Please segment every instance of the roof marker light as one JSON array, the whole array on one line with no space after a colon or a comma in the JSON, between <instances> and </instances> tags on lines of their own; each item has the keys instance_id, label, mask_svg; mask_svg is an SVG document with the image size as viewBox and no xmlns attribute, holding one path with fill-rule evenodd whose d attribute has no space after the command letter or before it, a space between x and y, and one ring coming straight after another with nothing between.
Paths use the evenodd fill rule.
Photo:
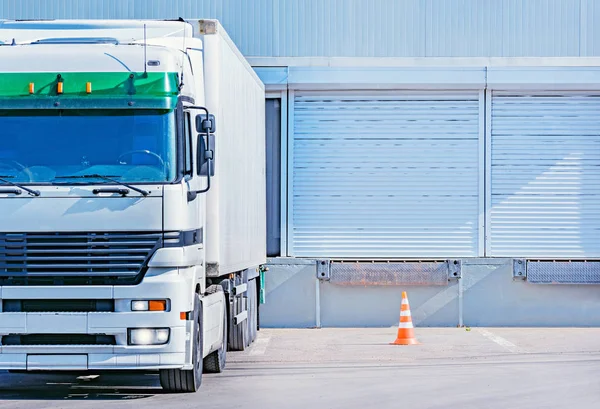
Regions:
<instances>
[{"instance_id":1,"label":"roof marker light","mask_svg":"<svg viewBox=\"0 0 600 409\"><path fill-rule=\"evenodd\" d=\"M63 82L62 75L60 74L58 74L56 78L57 78L57 94L62 94L63 92Z\"/></svg>"},{"instance_id":2,"label":"roof marker light","mask_svg":"<svg viewBox=\"0 0 600 409\"><path fill-rule=\"evenodd\" d=\"M34 94L35 90L35 85L32 81L30 84L29 82L29 94Z\"/></svg>"},{"instance_id":3,"label":"roof marker light","mask_svg":"<svg viewBox=\"0 0 600 409\"><path fill-rule=\"evenodd\" d=\"M91 94L92 92L92 84L91 82L87 82L86 85L86 92L87 94Z\"/></svg>"}]
</instances>

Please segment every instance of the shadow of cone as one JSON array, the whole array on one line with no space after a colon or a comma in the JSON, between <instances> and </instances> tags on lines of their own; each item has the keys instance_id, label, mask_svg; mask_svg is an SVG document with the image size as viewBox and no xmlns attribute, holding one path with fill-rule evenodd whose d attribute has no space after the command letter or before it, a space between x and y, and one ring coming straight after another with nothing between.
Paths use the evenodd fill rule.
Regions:
<instances>
[{"instance_id":1,"label":"shadow of cone","mask_svg":"<svg viewBox=\"0 0 600 409\"><path fill-rule=\"evenodd\" d=\"M392 345L414 345L421 344L415 339L414 328L412 322L411 314L408 300L406 292L402 292L402 298L400 312L400 320L398 330L397 337L395 341L390 344Z\"/></svg>"}]
</instances>

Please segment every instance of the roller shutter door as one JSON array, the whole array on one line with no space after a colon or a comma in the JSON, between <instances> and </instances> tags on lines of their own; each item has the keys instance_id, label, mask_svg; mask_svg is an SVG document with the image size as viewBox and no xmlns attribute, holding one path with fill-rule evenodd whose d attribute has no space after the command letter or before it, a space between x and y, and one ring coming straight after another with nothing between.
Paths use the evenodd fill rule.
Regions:
<instances>
[{"instance_id":1,"label":"roller shutter door","mask_svg":"<svg viewBox=\"0 0 600 409\"><path fill-rule=\"evenodd\" d=\"M295 94L293 110L293 144L291 148L289 212L290 219L289 255L304 257L358 258L432 258L477 256L479 241L479 128L479 93L409 93L378 91L341 92L306 92Z\"/></svg>"},{"instance_id":2,"label":"roller shutter door","mask_svg":"<svg viewBox=\"0 0 600 409\"><path fill-rule=\"evenodd\" d=\"M549 94L524 94L492 93L491 149L491 210L488 222L490 231L487 254L494 256L541 258L587 258L600 257L600 93L555 93Z\"/></svg>"}]
</instances>

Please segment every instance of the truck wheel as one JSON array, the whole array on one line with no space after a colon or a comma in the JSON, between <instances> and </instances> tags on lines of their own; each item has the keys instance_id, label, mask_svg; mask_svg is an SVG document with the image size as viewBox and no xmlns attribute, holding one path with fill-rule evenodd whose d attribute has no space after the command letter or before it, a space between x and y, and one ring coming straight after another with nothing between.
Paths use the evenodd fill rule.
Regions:
<instances>
[{"instance_id":1,"label":"truck wheel","mask_svg":"<svg viewBox=\"0 0 600 409\"><path fill-rule=\"evenodd\" d=\"M214 351L210 354L204 359L204 372L209 373L221 373L225 369L226 363L226 359L228 336L228 321L227 317L226 308L224 308L223 318L223 339L222 343L220 347L217 351Z\"/></svg>"},{"instance_id":2,"label":"truck wheel","mask_svg":"<svg viewBox=\"0 0 600 409\"><path fill-rule=\"evenodd\" d=\"M256 278L248 282L248 323L249 327L248 332L248 344L251 344L256 339L257 335L257 312L258 308L257 289L257 284Z\"/></svg>"},{"instance_id":3,"label":"truck wheel","mask_svg":"<svg viewBox=\"0 0 600 409\"><path fill-rule=\"evenodd\" d=\"M231 323L230 334L230 350L235 351L244 351L248 345L248 325L245 321L236 325L233 322L233 317L234 317L244 311L244 304L245 297L241 296L232 296L234 297L232 318L230 322Z\"/></svg>"},{"instance_id":4,"label":"truck wheel","mask_svg":"<svg viewBox=\"0 0 600 409\"><path fill-rule=\"evenodd\" d=\"M194 338L192 356L192 361L194 368L190 370L172 369L168 369L160 370L159 376L161 386L165 391L175 393L192 393L197 391L201 387L203 368L203 315L202 304L199 295L196 295L194 307L194 319L195 323L193 332Z\"/></svg>"}]
</instances>

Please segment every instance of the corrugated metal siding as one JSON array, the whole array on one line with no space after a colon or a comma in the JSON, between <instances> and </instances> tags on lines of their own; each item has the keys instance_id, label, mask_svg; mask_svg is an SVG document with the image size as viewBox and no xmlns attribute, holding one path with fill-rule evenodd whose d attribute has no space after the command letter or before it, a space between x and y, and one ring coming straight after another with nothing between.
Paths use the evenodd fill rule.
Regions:
<instances>
[{"instance_id":1,"label":"corrugated metal siding","mask_svg":"<svg viewBox=\"0 0 600 409\"><path fill-rule=\"evenodd\" d=\"M580 19L580 0L502 0L484 1L462 0L427 0L427 56L579 56Z\"/></svg>"},{"instance_id":2,"label":"corrugated metal siding","mask_svg":"<svg viewBox=\"0 0 600 409\"><path fill-rule=\"evenodd\" d=\"M498 1L483 1L474 2L470 0L427 0L427 20L426 22L427 32L426 55L431 56L474 56L491 55L502 56L502 37L497 34L502 32L502 4Z\"/></svg>"},{"instance_id":3,"label":"corrugated metal siding","mask_svg":"<svg viewBox=\"0 0 600 409\"><path fill-rule=\"evenodd\" d=\"M600 93L519 95L497 93L492 96L491 204L490 221L491 234L488 245L488 255L513 257L572 258L600 257Z\"/></svg>"},{"instance_id":4,"label":"corrugated metal siding","mask_svg":"<svg viewBox=\"0 0 600 409\"><path fill-rule=\"evenodd\" d=\"M291 176L290 243L292 255L311 257L370 258L414 258L465 257L478 256L479 174L479 101L477 93L412 93L372 92L333 92L325 93L306 92L296 95L294 102L294 127Z\"/></svg>"},{"instance_id":5,"label":"corrugated metal siding","mask_svg":"<svg viewBox=\"0 0 600 409\"><path fill-rule=\"evenodd\" d=\"M218 18L242 52L248 56L337 56L360 57L483 56L600 56L600 6L596 0L305 0L90 0L0 0L0 18L178 18Z\"/></svg>"},{"instance_id":6,"label":"corrugated metal siding","mask_svg":"<svg viewBox=\"0 0 600 409\"><path fill-rule=\"evenodd\" d=\"M581 11L581 56L600 56L600 23L600 2L597 0L582 0Z\"/></svg>"},{"instance_id":7,"label":"corrugated metal siding","mask_svg":"<svg viewBox=\"0 0 600 409\"><path fill-rule=\"evenodd\" d=\"M580 12L580 0L503 0L502 19L502 29L500 37L503 41L502 50L502 56L579 56L579 44L581 17Z\"/></svg>"},{"instance_id":8,"label":"corrugated metal siding","mask_svg":"<svg viewBox=\"0 0 600 409\"><path fill-rule=\"evenodd\" d=\"M279 0L278 5L278 13L272 16L275 22L273 35L280 39L278 47L267 50L260 55L289 56L371 56L380 57L393 55L400 56L424 56L425 26L419 22L424 22L425 11L422 3L409 0L378 1L358 0L297 0L291 1Z\"/></svg>"}]
</instances>

